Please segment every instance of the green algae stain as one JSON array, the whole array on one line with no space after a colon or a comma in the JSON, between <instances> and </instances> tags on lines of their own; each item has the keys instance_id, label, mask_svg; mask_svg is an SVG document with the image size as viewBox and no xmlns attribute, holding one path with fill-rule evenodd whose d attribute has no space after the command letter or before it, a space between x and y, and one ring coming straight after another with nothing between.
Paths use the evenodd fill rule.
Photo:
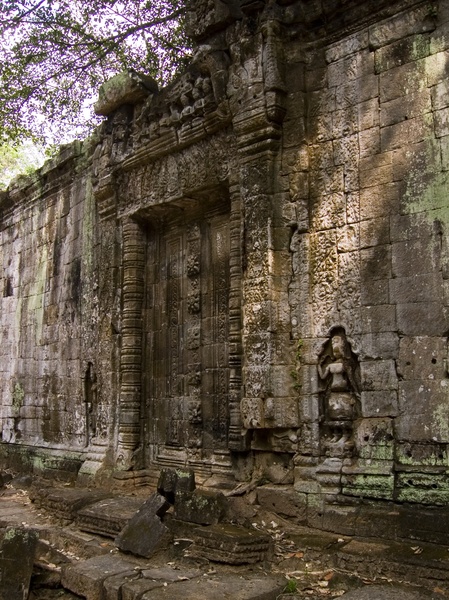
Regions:
<instances>
[{"instance_id":1,"label":"green algae stain","mask_svg":"<svg viewBox=\"0 0 449 600\"><path fill-rule=\"evenodd\" d=\"M36 276L32 295L29 302L29 310L34 313L35 321L35 340L39 343L43 335L44 313L44 296L47 277L48 251L47 245L44 245L41 250L40 260L37 267Z\"/></svg>"},{"instance_id":2,"label":"green algae stain","mask_svg":"<svg viewBox=\"0 0 449 600\"><path fill-rule=\"evenodd\" d=\"M343 493L355 496L378 499L390 499L393 497L394 485L394 477L392 474L388 475L378 475L373 472L373 473L357 475L343 488Z\"/></svg>"},{"instance_id":3,"label":"green algae stain","mask_svg":"<svg viewBox=\"0 0 449 600\"><path fill-rule=\"evenodd\" d=\"M89 274L91 272L93 260L93 249L95 241L95 201L93 193L92 181L90 177L86 180L86 192L82 225L82 231L83 249L82 253L83 259L83 266Z\"/></svg>"},{"instance_id":4,"label":"green algae stain","mask_svg":"<svg viewBox=\"0 0 449 600\"><path fill-rule=\"evenodd\" d=\"M434 410L433 419L433 429L440 439L445 442L449 441L449 403L445 403L437 406L438 407Z\"/></svg>"},{"instance_id":5,"label":"green algae stain","mask_svg":"<svg viewBox=\"0 0 449 600\"><path fill-rule=\"evenodd\" d=\"M392 461L394 454L393 443L387 443L383 444L380 443L376 444L369 445L360 447L360 458L365 459L377 460L384 461Z\"/></svg>"}]
</instances>

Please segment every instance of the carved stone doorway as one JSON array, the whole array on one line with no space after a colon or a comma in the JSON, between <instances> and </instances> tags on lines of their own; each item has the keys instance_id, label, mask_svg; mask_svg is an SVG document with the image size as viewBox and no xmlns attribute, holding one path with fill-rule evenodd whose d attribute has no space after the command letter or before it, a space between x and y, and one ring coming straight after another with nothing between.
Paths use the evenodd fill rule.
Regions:
<instances>
[{"instance_id":1,"label":"carved stone doorway","mask_svg":"<svg viewBox=\"0 0 449 600\"><path fill-rule=\"evenodd\" d=\"M146 464L160 467L190 465L207 475L215 461L222 462L228 454L229 412L229 259L230 249L228 213L216 210L153 224L149 227L146 277L144 379L144 429Z\"/></svg>"}]
</instances>

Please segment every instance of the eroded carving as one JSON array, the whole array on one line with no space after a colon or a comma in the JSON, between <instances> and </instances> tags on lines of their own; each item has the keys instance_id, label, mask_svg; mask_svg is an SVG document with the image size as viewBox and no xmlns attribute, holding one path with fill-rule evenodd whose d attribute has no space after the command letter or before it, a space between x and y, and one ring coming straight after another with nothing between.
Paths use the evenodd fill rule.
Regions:
<instances>
[{"instance_id":1,"label":"eroded carving","mask_svg":"<svg viewBox=\"0 0 449 600\"><path fill-rule=\"evenodd\" d=\"M86 369L84 377L84 396L86 417L86 447L90 444L96 436L97 430L98 391L97 386L97 376L93 364L89 362Z\"/></svg>"},{"instance_id":2,"label":"eroded carving","mask_svg":"<svg viewBox=\"0 0 449 600\"><path fill-rule=\"evenodd\" d=\"M319 357L317 368L323 389L321 393L321 416L320 435L321 451L325 456L342 458L352 456L354 447L353 430L353 423L359 412L360 386L360 380L359 367L356 355L352 351L344 329L339 327L334 329L329 340L325 345Z\"/></svg>"}]
</instances>

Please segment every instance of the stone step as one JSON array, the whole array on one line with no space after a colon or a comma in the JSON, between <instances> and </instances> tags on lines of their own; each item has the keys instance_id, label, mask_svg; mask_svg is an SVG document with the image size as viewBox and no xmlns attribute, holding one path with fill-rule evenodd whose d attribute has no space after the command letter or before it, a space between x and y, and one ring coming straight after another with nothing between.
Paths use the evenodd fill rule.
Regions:
<instances>
[{"instance_id":1,"label":"stone step","mask_svg":"<svg viewBox=\"0 0 449 600\"><path fill-rule=\"evenodd\" d=\"M344 545L335 553L334 563L337 568L369 578L375 576L398 581L406 581L413 584L426 586L430 589L435 588L448 589L449 575L449 554L447 548L428 543L404 542L385 542L384 540L352 539Z\"/></svg>"},{"instance_id":2,"label":"stone step","mask_svg":"<svg viewBox=\"0 0 449 600\"><path fill-rule=\"evenodd\" d=\"M132 577L117 577L106 580L104 585L106 600L139 600L144 594L153 590L166 591L169 584L193 579L197 579L203 576L203 571L194 568L163 566L164 567L147 568L137 573Z\"/></svg>"},{"instance_id":3,"label":"stone step","mask_svg":"<svg viewBox=\"0 0 449 600\"><path fill-rule=\"evenodd\" d=\"M105 540L105 538L91 533L81 531L72 527L41 527L39 530L39 546L41 550L41 554L49 552L44 546L63 553L73 562L75 556L77 559L88 559L96 556L103 555L115 550L115 546L112 540Z\"/></svg>"},{"instance_id":4,"label":"stone step","mask_svg":"<svg viewBox=\"0 0 449 600\"><path fill-rule=\"evenodd\" d=\"M61 582L64 587L74 593L89 600L104 600L104 582L110 577L119 575L131 577L139 568L138 563L131 558L126 559L119 555L115 554L109 554L102 556L92 558L78 563L74 563L63 567L61 575Z\"/></svg>"}]
</instances>

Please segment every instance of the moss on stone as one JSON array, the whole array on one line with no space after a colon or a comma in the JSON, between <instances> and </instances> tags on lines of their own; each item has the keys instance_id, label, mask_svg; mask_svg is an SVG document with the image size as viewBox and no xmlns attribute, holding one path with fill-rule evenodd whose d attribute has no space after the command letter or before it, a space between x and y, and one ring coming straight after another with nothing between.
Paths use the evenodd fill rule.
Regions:
<instances>
[{"instance_id":1,"label":"moss on stone","mask_svg":"<svg viewBox=\"0 0 449 600\"><path fill-rule=\"evenodd\" d=\"M17 416L19 414L21 406L22 407L25 394L24 390L22 386L19 382L16 382L12 394L12 404L13 414Z\"/></svg>"}]
</instances>

